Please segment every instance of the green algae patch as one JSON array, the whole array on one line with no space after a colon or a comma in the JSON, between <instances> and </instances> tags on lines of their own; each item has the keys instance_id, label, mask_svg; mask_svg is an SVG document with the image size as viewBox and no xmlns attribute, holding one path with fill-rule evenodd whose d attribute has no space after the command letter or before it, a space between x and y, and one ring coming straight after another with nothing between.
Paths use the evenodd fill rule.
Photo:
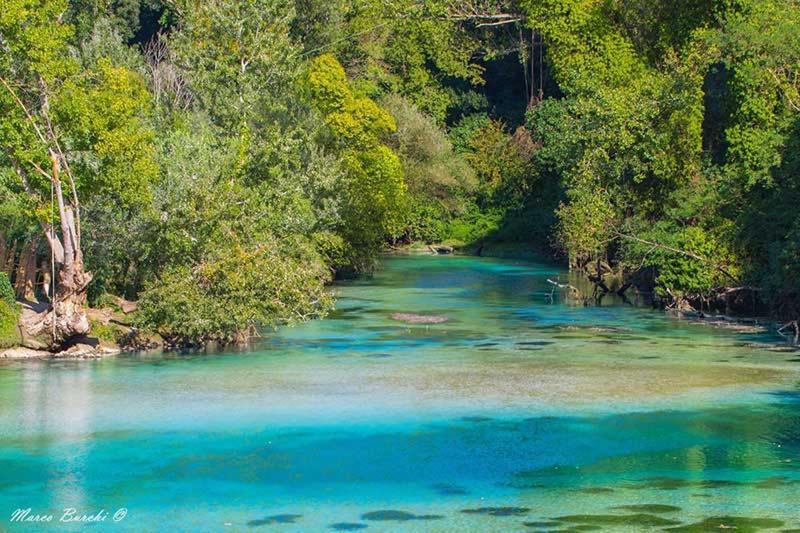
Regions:
<instances>
[{"instance_id":1,"label":"green algae patch","mask_svg":"<svg viewBox=\"0 0 800 533\"><path fill-rule=\"evenodd\" d=\"M644 513L636 513L627 515L594 515L590 514L570 515L562 516L553 518L554 521L578 524L601 526L646 526L650 527L679 525L681 522L655 515Z\"/></svg>"},{"instance_id":2,"label":"green algae patch","mask_svg":"<svg viewBox=\"0 0 800 533\"><path fill-rule=\"evenodd\" d=\"M628 486L628 488L635 489L676 490L686 488L695 488L710 489L745 485L743 482L728 480L696 480L667 477L646 478L640 482Z\"/></svg>"},{"instance_id":3,"label":"green algae patch","mask_svg":"<svg viewBox=\"0 0 800 533\"><path fill-rule=\"evenodd\" d=\"M497 517L510 516L520 516L529 512L530 508L520 507L482 507L478 508L461 510L462 513L469 514L484 514Z\"/></svg>"},{"instance_id":4,"label":"green algae patch","mask_svg":"<svg viewBox=\"0 0 800 533\"><path fill-rule=\"evenodd\" d=\"M342 522L329 525L329 528L337 531L352 531L364 529L368 527L366 524L359 523L343 522Z\"/></svg>"},{"instance_id":5,"label":"green algae patch","mask_svg":"<svg viewBox=\"0 0 800 533\"><path fill-rule=\"evenodd\" d=\"M436 520L444 518L442 515L418 515L404 511L394 510L380 510L366 513L361 516L362 520L377 521L400 521L400 522L416 520Z\"/></svg>"},{"instance_id":6,"label":"green algae patch","mask_svg":"<svg viewBox=\"0 0 800 533\"><path fill-rule=\"evenodd\" d=\"M298 519L302 517L302 515L294 514L282 514L278 515L274 515L259 519L248 521L247 525L251 527L256 527L266 525L289 524L295 524Z\"/></svg>"},{"instance_id":7,"label":"green algae patch","mask_svg":"<svg viewBox=\"0 0 800 533\"><path fill-rule=\"evenodd\" d=\"M530 521L528 522L523 522L523 525L529 528L548 529L556 528L561 527L561 523L554 521Z\"/></svg>"},{"instance_id":8,"label":"green algae patch","mask_svg":"<svg viewBox=\"0 0 800 533\"><path fill-rule=\"evenodd\" d=\"M682 509L677 506L662 504L632 504L630 505L624 505L612 507L612 509L616 509L628 511L645 513L656 514L670 513L679 511Z\"/></svg>"},{"instance_id":9,"label":"green algae patch","mask_svg":"<svg viewBox=\"0 0 800 533\"><path fill-rule=\"evenodd\" d=\"M610 493L614 492L614 489L607 487L587 487L578 489L581 492L589 494L601 494Z\"/></svg>"},{"instance_id":10,"label":"green algae patch","mask_svg":"<svg viewBox=\"0 0 800 533\"><path fill-rule=\"evenodd\" d=\"M717 532L727 529L732 529L739 533L746 533L757 532L764 529L775 529L783 526L784 522L780 520L772 518L761 518L722 516L720 517L710 517L700 522L667 529L667 531L690 533Z\"/></svg>"}]
</instances>

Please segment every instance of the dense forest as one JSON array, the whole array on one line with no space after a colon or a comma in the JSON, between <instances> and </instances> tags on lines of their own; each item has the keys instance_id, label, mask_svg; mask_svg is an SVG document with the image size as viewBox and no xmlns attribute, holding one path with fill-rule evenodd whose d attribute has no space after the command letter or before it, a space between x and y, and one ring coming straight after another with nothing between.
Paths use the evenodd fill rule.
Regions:
<instances>
[{"instance_id":1,"label":"dense forest","mask_svg":"<svg viewBox=\"0 0 800 533\"><path fill-rule=\"evenodd\" d=\"M33 0L6 0L0 13L0 299L0 347L21 342L54 348L81 334L114 335L85 310L136 301L130 320L136 331L157 334L171 345L246 341L257 328L322 316L334 305L327 286L334 278L368 274L381 251L415 243L445 243L478 254L494 243L519 243L560 259L589 276L602 291L651 290L662 305L683 309L717 308L796 321L800 311L800 4L798 0ZM17 326L23 302L42 301L24 324Z\"/></svg>"}]
</instances>

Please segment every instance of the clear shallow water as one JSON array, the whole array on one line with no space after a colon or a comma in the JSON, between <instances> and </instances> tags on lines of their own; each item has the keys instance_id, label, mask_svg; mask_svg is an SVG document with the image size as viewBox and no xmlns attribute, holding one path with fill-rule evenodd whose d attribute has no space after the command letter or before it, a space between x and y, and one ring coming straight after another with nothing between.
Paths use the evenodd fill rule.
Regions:
<instances>
[{"instance_id":1,"label":"clear shallow water","mask_svg":"<svg viewBox=\"0 0 800 533\"><path fill-rule=\"evenodd\" d=\"M13 362L0 367L0 530L249 530L486 531L586 530L648 531L693 524L699 532L737 526L739 531L800 529L800 352L771 347L769 335L740 334L672 319L658 312L626 306L580 307L548 302L546 278L564 274L553 267L536 263L455 257L390 257L374 278L340 285L338 310L328 319L270 333L251 352L185 356L130 356L87 362ZM83 513L109 512L104 521L88 526L58 522L66 506ZM390 318L396 312L447 315L448 322L411 326ZM29 507L34 513L55 515L50 525L9 522L14 509ZM113 513L126 507L127 517L114 523Z\"/></svg>"}]
</instances>

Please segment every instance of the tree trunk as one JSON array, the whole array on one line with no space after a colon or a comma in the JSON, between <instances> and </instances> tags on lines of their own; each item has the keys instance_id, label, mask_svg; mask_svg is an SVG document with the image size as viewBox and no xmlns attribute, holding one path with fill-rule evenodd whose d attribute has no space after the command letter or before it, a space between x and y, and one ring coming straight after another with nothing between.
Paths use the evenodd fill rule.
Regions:
<instances>
[{"instance_id":1,"label":"tree trunk","mask_svg":"<svg viewBox=\"0 0 800 533\"><path fill-rule=\"evenodd\" d=\"M0 266L8 275L11 280L14 270L14 266L17 244L17 240L14 240L8 249L5 264Z\"/></svg>"},{"instance_id":2,"label":"tree trunk","mask_svg":"<svg viewBox=\"0 0 800 533\"><path fill-rule=\"evenodd\" d=\"M6 263L8 248L8 244L4 232L0 231L0 272L3 272Z\"/></svg>"},{"instance_id":3,"label":"tree trunk","mask_svg":"<svg viewBox=\"0 0 800 533\"><path fill-rule=\"evenodd\" d=\"M51 266L48 261L42 261L40 266L41 278L41 282L42 292L47 300L52 302L51 288L52 282Z\"/></svg>"},{"instance_id":4,"label":"tree trunk","mask_svg":"<svg viewBox=\"0 0 800 533\"><path fill-rule=\"evenodd\" d=\"M57 282L53 301L49 309L26 327L30 335L41 340L46 339L51 348L58 348L71 339L88 334L90 330L90 325L84 309L87 299L87 289L93 275L85 271L82 253L80 249L79 217L76 213L77 207L73 201L65 201L59 176L60 164L57 156L52 153L53 169L52 180L55 198L58 204L61 227L61 240L50 226L44 226L48 242L57 261L56 270Z\"/></svg>"},{"instance_id":5,"label":"tree trunk","mask_svg":"<svg viewBox=\"0 0 800 533\"><path fill-rule=\"evenodd\" d=\"M15 279L15 293L17 299L31 301L35 301L36 256L36 250L38 246L38 239L32 239L24 243L20 256Z\"/></svg>"}]
</instances>

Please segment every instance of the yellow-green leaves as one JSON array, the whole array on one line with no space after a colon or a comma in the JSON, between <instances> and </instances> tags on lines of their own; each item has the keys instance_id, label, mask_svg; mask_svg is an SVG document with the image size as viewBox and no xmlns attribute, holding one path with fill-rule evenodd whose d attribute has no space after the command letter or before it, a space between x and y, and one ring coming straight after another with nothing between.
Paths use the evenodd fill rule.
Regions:
<instances>
[{"instance_id":1,"label":"yellow-green leaves","mask_svg":"<svg viewBox=\"0 0 800 533\"><path fill-rule=\"evenodd\" d=\"M312 59L309 64L306 82L314 104L324 114L326 122L341 145L351 148L367 148L380 142L387 134L395 131L396 124L392 116L369 98L356 95L352 90L343 68L331 54L325 54Z\"/></svg>"},{"instance_id":2,"label":"yellow-green leaves","mask_svg":"<svg viewBox=\"0 0 800 533\"><path fill-rule=\"evenodd\" d=\"M396 124L392 116L369 98L356 94L336 58L328 53L310 60L306 77L306 85L313 104L322 114L332 139L332 149L339 153L346 170L342 232L357 251L370 255L383 239L398 232L401 226L400 220L406 191L401 164L397 155L383 143L388 134L395 131Z\"/></svg>"},{"instance_id":3,"label":"yellow-green leaves","mask_svg":"<svg viewBox=\"0 0 800 533\"><path fill-rule=\"evenodd\" d=\"M74 163L80 192L90 194L101 192L110 193L127 204L146 203L149 199L149 183L155 179L158 169L155 161L154 134L148 122L151 103L149 93L140 75L125 67L112 66L108 61L101 60L96 70L66 81L61 92L53 103L54 113L67 137L68 146L74 151L81 154Z\"/></svg>"}]
</instances>

